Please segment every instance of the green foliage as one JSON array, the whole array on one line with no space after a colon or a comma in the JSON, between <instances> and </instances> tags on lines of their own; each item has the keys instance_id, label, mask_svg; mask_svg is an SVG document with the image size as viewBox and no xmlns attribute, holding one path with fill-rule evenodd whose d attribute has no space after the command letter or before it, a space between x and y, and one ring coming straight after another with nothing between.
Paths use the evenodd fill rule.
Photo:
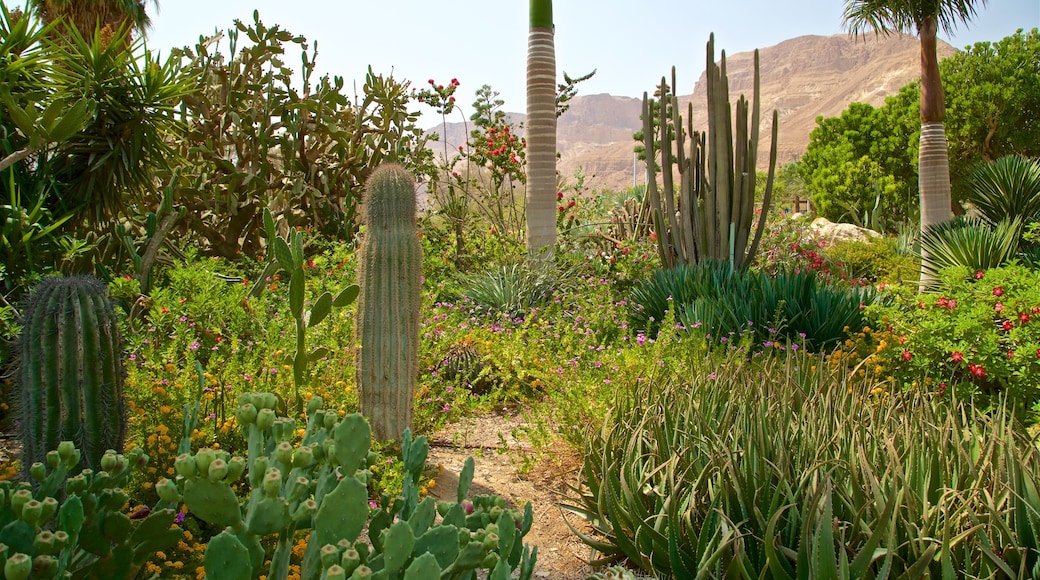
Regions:
<instances>
[{"instance_id":1,"label":"green foliage","mask_svg":"<svg viewBox=\"0 0 1040 580\"><path fill-rule=\"evenodd\" d=\"M837 241L822 250L827 260L834 264L836 269L840 269L844 277L855 283L874 285L885 282L906 282L911 283L918 278L920 267L917 261L910 256L900 252L898 239L888 236L864 241Z\"/></svg>"},{"instance_id":2,"label":"green foliage","mask_svg":"<svg viewBox=\"0 0 1040 580\"><path fill-rule=\"evenodd\" d=\"M123 396L122 344L117 321L105 285L92 277L46 278L34 287L26 304L23 327L18 342L16 373L21 422L19 430L24 466L41 461L63 441L72 440L82 449L86 466L97 471L107 449L122 449L126 432L126 414Z\"/></svg>"},{"instance_id":3,"label":"green foliage","mask_svg":"<svg viewBox=\"0 0 1040 580\"><path fill-rule=\"evenodd\" d=\"M950 221L933 225L924 231L921 240L921 248L930 257L924 267L934 276L944 269L956 266L963 266L973 270L983 270L1003 265L1016 256L1023 223L1018 219L1001 221L994 227L976 218L960 217Z\"/></svg>"},{"instance_id":4,"label":"green foliage","mask_svg":"<svg viewBox=\"0 0 1040 580\"><path fill-rule=\"evenodd\" d=\"M1018 155L1008 155L987 163L981 163L972 168L969 178L970 187L964 198L988 224L995 226L1003 220L1018 218L1025 224L1040 221L1040 159L1031 159Z\"/></svg>"},{"instance_id":5,"label":"green foliage","mask_svg":"<svg viewBox=\"0 0 1040 580\"><path fill-rule=\"evenodd\" d=\"M879 303L871 317L883 321L902 342L902 347L883 351L884 366L892 369L898 385L923 384L927 381L944 389L954 389L964 396L975 394L991 397L1003 393L1018 410L1028 410L1040 400L1040 392L1035 379L1040 368L1040 273L1011 264L1004 267L976 270L961 266L940 271L934 288L920 295L908 289L889 288L883 293L892 300Z\"/></svg>"},{"instance_id":6,"label":"green foliage","mask_svg":"<svg viewBox=\"0 0 1040 580\"><path fill-rule=\"evenodd\" d=\"M885 396L845 364L832 365L820 357L792 355L749 362L736 351L729 358L703 360L687 382L666 379L621 391L607 421L589 433L580 485L569 509L589 522L595 533L574 532L601 555L594 565L623 561L650 573L684 578L742 576L782 578L806 577L859 578L906 574L910 576L1028 576L1040 572L1040 554L1036 545L1040 507L1036 476L1040 455L1003 405L989 413L915 393ZM994 544L1007 547L997 554Z\"/></svg>"},{"instance_id":7,"label":"green foliage","mask_svg":"<svg viewBox=\"0 0 1040 580\"><path fill-rule=\"evenodd\" d=\"M915 221L917 208L916 192L916 169L908 152L915 135L915 128L899 115L902 109L896 105L894 96L885 107L876 108L862 103L852 103L839 117L817 118L817 126L810 135L810 142L796 170L802 178L817 215L833 221L863 222L861 215L870 212L886 216L886 230L903 221Z\"/></svg>"},{"instance_id":8,"label":"green foliage","mask_svg":"<svg viewBox=\"0 0 1040 580\"><path fill-rule=\"evenodd\" d=\"M750 333L755 342L772 344L778 340L792 343L792 347L826 352L843 339L850 328L858 328L862 322L861 307L873 301L874 293L869 287L842 289L820 282L812 271L781 272L772 277L757 272L735 270L726 262L703 262L699 264L657 271L652 278L637 285L632 294L631 324L635 329L655 335L669 311L687 329L720 342L738 341Z\"/></svg>"},{"instance_id":9,"label":"green foliage","mask_svg":"<svg viewBox=\"0 0 1040 580\"><path fill-rule=\"evenodd\" d=\"M28 578L31 570L34 577L115 578L133 578L155 552L170 548L182 537L182 530L175 525L175 511L167 509L150 510L147 506L138 506L130 516L123 511L128 499L124 488L132 471L142 469L149 459L137 448L125 456L109 450L101 458L97 470L83 469L77 476L69 477L78 467L81 454L71 441L65 441L46 455L46 463L36 462L29 468L34 484L0 481L0 562L4 563L4 577L12 580Z\"/></svg>"},{"instance_id":10,"label":"green foliage","mask_svg":"<svg viewBox=\"0 0 1040 580\"><path fill-rule=\"evenodd\" d=\"M375 506L370 507L367 488L375 455L370 453L371 431L365 419L356 413L339 419L337 411L323 409L320 397L307 402L307 427L297 444L295 420L276 415L277 397L269 393L251 393L240 396L236 416L248 441L248 456L242 457L207 448L178 456L175 480L162 478L156 487L165 501L184 502L192 513L211 524L227 528L210 542L203 562L209 577L257 578L263 573L264 557L261 539L275 535L276 546L266 576L286 577L296 530L309 530L300 575L306 579L344 576L362 569L391 578L414 578L423 570L436 570L446 578L465 578L477 569L489 570L495 578L507 578L516 570L525 580L532 576L536 553L523 545L523 538L530 529L534 514L529 503L523 513L506 507L503 499L492 496L466 498L473 474L471 458L461 473L455 501L437 502L430 496L419 502L419 488L428 452L428 440L405 431L401 440L401 458L406 474L401 496L383 495ZM252 488L248 500L239 500L232 487L244 476Z\"/></svg>"},{"instance_id":11,"label":"green foliage","mask_svg":"<svg viewBox=\"0 0 1040 580\"><path fill-rule=\"evenodd\" d=\"M426 147L422 130L417 125L419 113L409 110L408 83L368 72L360 97L353 104L344 93L344 79L325 76L313 81L318 48L277 25L266 26L254 11L252 22L237 21L227 32L227 54L220 51L222 34L175 52L191 75L199 80L199 92L185 100L189 131L178 152L186 158L176 200L189 208L189 217L178 231L200 238L205 253L230 258L261 253L262 209L270 207L277 222L292 227L314 228L328 237L349 239L357 232L357 209L366 177L380 162L396 160L423 176L432 172L432 154ZM302 88L294 69L284 62L285 54L298 51L301 56Z\"/></svg>"},{"instance_id":12,"label":"green foliage","mask_svg":"<svg viewBox=\"0 0 1040 580\"><path fill-rule=\"evenodd\" d=\"M715 64L713 34L707 44L707 92L708 128L704 134L684 125L676 94L670 94L664 77L658 88L660 118L655 118L653 101L644 92L642 114L643 153L648 160L647 194L662 266L668 268L681 264L693 264L703 260L727 260L737 268L744 268L753 261L771 205L772 185L775 172L778 112L773 113L769 174L766 180L761 210L756 210L756 163L760 122L759 63L757 50L754 59L754 87L751 104L741 95L736 104L736 111L731 114L724 52L720 66ZM656 156L659 148L663 186L658 190ZM683 151L688 138L691 148L688 154ZM674 183L675 172L679 174L679 184ZM674 67L671 86L676 86ZM737 119L735 132L730 117ZM686 120L692 116L692 104Z\"/></svg>"},{"instance_id":13,"label":"green foliage","mask_svg":"<svg viewBox=\"0 0 1040 580\"><path fill-rule=\"evenodd\" d=\"M945 126L949 144L951 171L955 200L971 191L968 181L972 169L977 163L1015 154L1031 157L1040 157L1040 143L1035 137L1040 131L1040 82L1036 64L1040 58L1040 31L1035 28L1024 33L1021 29L997 42L980 42L965 48L940 63L940 69L945 87L947 118Z\"/></svg>"}]
</instances>

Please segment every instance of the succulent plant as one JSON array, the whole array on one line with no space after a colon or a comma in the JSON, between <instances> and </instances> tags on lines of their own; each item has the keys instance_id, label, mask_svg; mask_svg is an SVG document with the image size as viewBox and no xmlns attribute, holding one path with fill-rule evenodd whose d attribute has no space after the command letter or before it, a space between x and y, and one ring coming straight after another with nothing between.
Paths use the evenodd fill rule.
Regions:
<instances>
[{"instance_id":1,"label":"succulent plant","mask_svg":"<svg viewBox=\"0 0 1040 580\"><path fill-rule=\"evenodd\" d=\"M49 451L55 450L60 442L71 439L81 451L86 467L99 471L101 458L108 449L122 450L126 428L126 417L123 389L122 348L114 310L108 296L106 285L92 276L62 278L52 277L43 279L31 292L25 309L24 326L18 342L18 362L15 370L19 400L23 466L44 461Z\"/></svg>"},{"instance_id":2,"label":"succulent plant","mask_svg":"<svg viewBox=\"0 0 1040 580\"><path fill-rule=\"evenodd\" d=\"M289 285L289 306L295 323L296 345L292 358L293 380L297 405L302 410L302 400L299 389L308 382L307 368L310 363L328 355L329 351L324 347L319 347L309 351L306 344L306 330L322 322L334 309L346 306L354 302L358 295L359 289L358 285L349 285L334 296L329 292L324 292L317 297L309 309L305 308L306 273L304 268L305 262L303 236L301 231L290 232L284 239L278 235L272 213L266 207L263 216L266 235L274 257L262 275L261 281L280 268L287 273ZM257 288L261 287L258 281Z\"/></svg>"},{"instance_id":3,"label":"succulent plant","mask_svg":"<svg viewBox=\"0 0 1040 580\"><path fill-rule=\"evenodd\" d=\"M125 457L109 449L99 460L99 471L84 469L73 477L68 477L79 465L81 453L71 441L64 441L46 455L46 463L35 462L28 470L36 486L23 482L0 481L0 569L3 577L12 580L23 580L31 575L35 578L134 578L154 552L172 547L182 537L182 530L175 525L176 513L172 510L152 510L142 505L130 515L124 514L128 499L123 489L133 471L147 464L147 457L137 448Z\"/></svg>"},{"instance_id":4,"label":"succulent plant","mask_svg":"<svg viewBox=\"0 0 1040 580\"><path fill-rule=\"evenodd\" d=\"M751 235L755 212L756 165L760 126L759 59L757 49L754 54L753 101L750 105L742 94L738 100L735 115L731 114L725 53L717 66L714 56L714 34L707 43L707 93L708 127L706 133L694 131L690 122L693 104L689 105L685 128L677 96L670 92L665 80L661 79L659 118L653 118L654 105L645 92L643 100L643 140L648 168L647 195L651 209L662 265L669 268L679 264L691 264L706 259L729 261L735 268L744 268L754 257L769 210L776 162L778 114L775 110L772 119L772 137L768 177L761 211L753 239ZM663 188L658 189L655 158L660 153ZM672 69L671 90L676 86L675 73ZM688 138L692 148L687 155L684 149ZM679 184L674 183L674 174L679 175Z\"/></svg>"},{"instance_id":5,"label":"succulent plant","mask_svg":"<svg viewBox=\"0 0 1040 580\"><path fill-rule=\"evenodd\" d=\"M401 455L406 474L401 496L383 495L375 508L370 506L367 483L372 479L368 466L377 459L370 451L371 431L368 422L358 413L340 419L337 411L323 409L320 397L307 402L308 422L299 441L294 420L276 415L277 398L271 393L248 393L239 397L236 417L246 434L249 457L233 457L223 450L204 449L179 456L175 464L176 479L161 479L155 488L165 501L183 502L193 514L210 524L226 528L207 547L203 563L209 578L257 578L263 571L262 537L276 536L275 551L265 576L274 580L287 578L291 547L298 530L310 530L301 568L301 578L467 578L476 569L487 569L493 578L508 578L518 569L521 578L531 578L537 551L523 546L522 538L529 530L534 516L529 503L523 513L507 507L503 499L487 496L464 499L474 472L471 458L460 476L458 501L437 503L430 496L419 501L419 488L428 452L428 441L405 430L401 442ZM247 499L240 499L232 488L243 476L252 490ZM361 535L367 526L367 540Z\"/></svg>"},{"instance_id":6,"label":"succulent plant","mask_svg":"<svg viewBox=\"0 0 1040 580\"><path fill-rule=\"evenodd\" d=\"M360 291L356 332L359 342L356 369L361 411L371 422L375 437L380 440L397 440L411 424L414 394L418 371L419 320L421 304L421 247L415 220L416 208L415 184L408 172L398 165L388 164L379 166L369 178L363 207L366 229L360 251Z\"/></svg>"}]
</instances>

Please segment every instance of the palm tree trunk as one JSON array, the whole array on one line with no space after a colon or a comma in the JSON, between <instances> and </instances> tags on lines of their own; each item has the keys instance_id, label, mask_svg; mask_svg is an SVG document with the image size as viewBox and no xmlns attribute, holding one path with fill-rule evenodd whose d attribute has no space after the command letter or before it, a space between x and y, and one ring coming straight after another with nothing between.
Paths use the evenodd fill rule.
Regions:
<instances>
[{"instance_id":1,"label":"palm tree trunk","mask_svg":"<svg viewBox=\"0 0 1040 580\"><path fill-rule=\"evenodd\" d=\"M530 23L527 68L527 113L526 126L527 148L527 183L526 202L527 246L529 254L533 257L553 249L556 238L556 135L557 122L555 101L556 75L554 32L552 21L552 0L530 0Z\"/></svg>"},{"instance_id":2,"label":"palm tree trunk","mask_svg":"<svg viewBox=\"0 0 1040 580\"><path fill-rule=\"evenodd\" d=\"M943 89L939 72L936 48L937 20L933 17L928 17L921 24L919 31L921 47L921 86L920 109L922 127L919 151L919 188L922 234L929 226L951 220L951 189L948 148L944 124L945 110ZM924 266L930 258L924 251L922 255L921 288L930 283L931 279Z\"/></svg>"}]
</instances>

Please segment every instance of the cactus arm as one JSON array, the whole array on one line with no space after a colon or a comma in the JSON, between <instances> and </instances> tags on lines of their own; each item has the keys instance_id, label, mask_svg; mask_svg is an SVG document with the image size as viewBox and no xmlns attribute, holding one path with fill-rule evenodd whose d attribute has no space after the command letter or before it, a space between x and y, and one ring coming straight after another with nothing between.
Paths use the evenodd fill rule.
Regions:
<instances>
[{"instance_id":1,"label":"cactus arm","mask_svg":"<svg viewBox=\"0 0 1040 580\"><path fill-rule=\"evenodd\" d=\"M766 187L763 200L763 209L760 216L753 241L747 255L747 260L750 261L754 256L758 249L772 201L771 197L773 188L777 155L778 127L778 112L774 110L772 122L772 130L770 156L769 166Z\"/></svg>"},{"instance_id":2,"label":"cactus arm","mask_svg":"<svg viewBox=\"0 0 1040 580\"><path fill-rule=\"evenodd\" d=\"M649 210L652 216L654 231L657 236L657 246L662 266L666 268L670 267L674 264L667 241L663 218L660 195L657 185L656 162L656 155L654 147L654 140L655 134L653 130L652 108L648 94L644 91L643 100L643 129L647 174L647 197ZM665 143L661 142L664 148Z\"/></svg>"}]
</instances>

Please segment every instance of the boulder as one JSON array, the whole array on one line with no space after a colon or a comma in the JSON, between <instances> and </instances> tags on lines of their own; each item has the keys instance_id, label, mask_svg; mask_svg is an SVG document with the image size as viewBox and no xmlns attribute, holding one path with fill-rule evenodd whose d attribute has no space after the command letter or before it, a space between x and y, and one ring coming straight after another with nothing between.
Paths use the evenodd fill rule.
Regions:
<instances>
[{"instance_id":1,"label":"boulder","mask_svg":"<svg viewBox=\"0 0 1040 580\"><path fill-rule=\"evenodd\" d=\"M872 230L847 223L835 223L821 217L816 219L811 223L811 227L824 239L830 243L842 241L869 241L874 238L879 238L883 235Z\"/></svg>"}]
</instances>

